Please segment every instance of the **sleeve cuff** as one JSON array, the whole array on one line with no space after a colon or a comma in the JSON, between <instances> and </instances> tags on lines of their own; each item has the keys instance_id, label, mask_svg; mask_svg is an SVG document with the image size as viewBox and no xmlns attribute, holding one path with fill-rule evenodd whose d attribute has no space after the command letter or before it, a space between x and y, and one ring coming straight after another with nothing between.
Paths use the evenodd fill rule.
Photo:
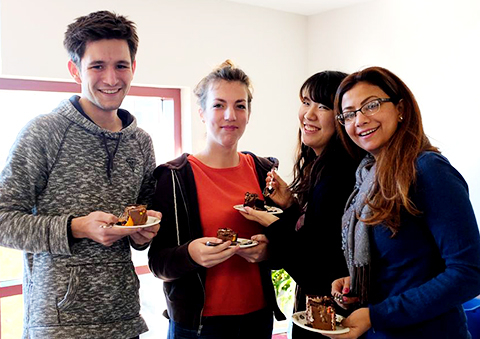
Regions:
<instances>
[{"instance_id":1,"label":"sleeve cuff","mask_svg":"<svg viewBox=\"0 0 480 339\"><path fill-rule=\"evenodd\" d=\"M71 249L74 244L78 241L76 238L74 238L72 230L72 221L74 218L74 216L69 216L67 220L67 228L68 244L70 248Z\"/></svg>"}]
</instances>

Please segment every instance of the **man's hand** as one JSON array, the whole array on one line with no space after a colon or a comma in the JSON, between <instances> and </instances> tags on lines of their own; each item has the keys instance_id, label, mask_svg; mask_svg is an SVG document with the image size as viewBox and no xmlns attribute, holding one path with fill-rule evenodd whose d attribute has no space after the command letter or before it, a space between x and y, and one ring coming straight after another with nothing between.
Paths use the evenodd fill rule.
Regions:
<instances>
[{"instance_id":1,"label":"man's hand","mask_svg":"<svg viewBox=\"0 0 480 339\"><path fill-rule=\"evenodd\" d=\"M131 234L130 237L133 242L138 245L143 245L150 242L157 234L160 227L160 223L152 226L138 229L138 232L136 233ZM160 221L163 215L159 212L152 210L147 210L147 215L153 217L158 218Z\"/></svg>"},{"instance_id":2,"label":"man's hand","mask_svg":"<svg viewBox=\"0 0 480 339\"><path fill-rule=\"evenodd\" d=\"M116 223L118 219L115 215L99 211L96 211L84 216L72 219L71 227L72 229L72 234L74 238L87 238L106 246L110 246L115 242L124 237L139 232L140 229L132 229L127 227L121 228L107 228L103 226Z\"/></svg>"}]
</instances>

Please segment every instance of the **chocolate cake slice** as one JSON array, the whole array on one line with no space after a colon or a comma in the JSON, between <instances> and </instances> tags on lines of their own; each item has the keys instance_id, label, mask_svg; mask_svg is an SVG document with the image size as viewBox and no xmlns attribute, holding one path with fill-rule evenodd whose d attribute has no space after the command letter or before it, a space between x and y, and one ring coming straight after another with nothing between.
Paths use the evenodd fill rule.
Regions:
<instances>
[{"instance_id":1,"label":"chocolate cake slice","mask_svg":"<svg viewBox=\"0 0 480 339\"><path fill-rule=\"evenodd\" d=\"M306 315L307 325L311 327L316 329L327 330L336 330L336 313L334 307L335 303L332 297L327 296L321 297L319 296L307 295L306 300Z\"/></svg>"},{"instance_id":2,"label":"chocolate cake slice","mask_svg":"<svg viewBox=\"0 0 480 339\"><path fill-rule=\"evenodd\" d=\"M236 232L231 229L227 228L221 228L217 230L217 238L218 238L224 241L230 241L234 242L237 241L238 235Z\"/></svg>"},{"instance_id":3,"label":"chocolate cake slice","mask_svg":"<svg viewBox=\"0 0 480 339\"><path fill-rule=\"evenodd\" d=\"M242 206L247 206L252 208L256 210L266 211L265 204L265 202L259 198L258 194L254 193L246 192L245 194L244 201L244 205Z\"/></svg>"},{"instance_id":4,"label":"chocolate cake slice","mask_svg":"<svg viewBox=\"0 0 480 339\"><path fill-rule=\"evenodd\" d=\"M146 224L148 218L145 204L144 205L133 204L135 205L130 205L126 206L123 213L120 217L117 223L118 225L127 226L133 226L142 225Z\"/></svg>"}]
</instances>

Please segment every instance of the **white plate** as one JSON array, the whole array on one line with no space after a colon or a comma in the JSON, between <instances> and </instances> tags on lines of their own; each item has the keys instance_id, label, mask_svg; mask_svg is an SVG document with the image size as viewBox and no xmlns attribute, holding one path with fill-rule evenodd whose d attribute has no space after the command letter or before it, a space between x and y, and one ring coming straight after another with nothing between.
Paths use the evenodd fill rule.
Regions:
<instances>
[{"instance_id":1,"label":"white plate","mask_svg":"<svg viewBox=\"0 0 480 339\"><path fill-rule=\"evenodd\" d=\"M278 214L283 213L283 210L279 209L281 208L268 206L265 205L265 207L267 210L266 212L270 214ZM232 206L237 210L244 212L246 212L245 208L244 208L243 204L239 204L239 205Z\"/></svg>"},{"instance_id":2,"label":"white plate","mask_svg":"<svg viewBox=\"0 0 480 339\"><path fill-rule=\"evenodd\" d=\"M156 225L156 224L160 223L161 220L158 218L150 216L149 215L146 224L142 225L133 226L129 226L113 225L114 228L127 228L131 229L140 228L144 228Z\"/></svg>"},{"instance_id":3,"label":"white plate","mask_svg":"<svg viewBox=\"0 0 480 339\"><path fill-rule=\"evenodd\" d=\"M258 243L256 240L247 239L245 238L238 238L237 240L238 244L239 242L240 248L246 248L253 247L259 244ZM231 245L228 247L234 247L237 245Z\"/></svg>"},{"instance_id":4,"label":"white plate","mask_svg":"<svg viewBox=\"0 0 480 339\"><path fill-rule=\"evenodd\" d=\"M317 329L307 326L306 315L306 311L300 311L302 312L297 312L292 315L292 319L295 324L304 329L314 332L325 334L340 334L347 333L351 330L347 327L344 327L340 325L336 325L336 330L325 330ZM342 316L337 314L336 317L336 321L340 323L343 318Z\"/></svg>"}]
</instances>

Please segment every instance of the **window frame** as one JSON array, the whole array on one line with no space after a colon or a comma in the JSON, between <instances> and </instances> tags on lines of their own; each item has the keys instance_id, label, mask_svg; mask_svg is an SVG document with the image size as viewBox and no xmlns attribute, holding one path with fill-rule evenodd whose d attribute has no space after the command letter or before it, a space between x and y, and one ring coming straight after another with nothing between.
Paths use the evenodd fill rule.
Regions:
<instances>
[{"instance_id":1,"label":"window frame","mask_svg":"<svg viewBox=\"0 0 480 339\"><path fill-rule=\"evenodd\" d=\"M167 88L148 86L140 86L132 85L129 91L128 95L166 98L174 100L174 132L175 156L179 156L182 152L182 145L181 106L181 89L177 88ZM81 89L80 85L74 82L26 79L0 77L0 90L11 90L59 92L76 93L80 93Z\"/></svg>"}]
</instances>

